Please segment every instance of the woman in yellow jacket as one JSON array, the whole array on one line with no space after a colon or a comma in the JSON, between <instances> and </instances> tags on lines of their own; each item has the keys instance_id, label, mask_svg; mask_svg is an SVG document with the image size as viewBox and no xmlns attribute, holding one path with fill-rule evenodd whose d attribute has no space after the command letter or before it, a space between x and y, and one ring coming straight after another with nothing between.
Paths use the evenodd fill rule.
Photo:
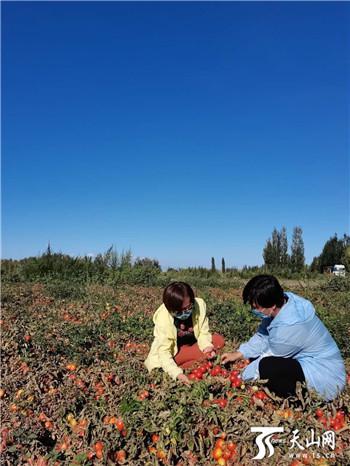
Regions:
<instances>
[{"instance_id":1,"label":"woman in yellow jacket","mask_svg":"<svg viewBox=\"0 0 350 466\"><path fill-rule=\"evenodd\" d=\"M163 304L158 308L153 317L154 326L154 340L147 358L145 364L149 371L155 368L162 368L169 376L186 384L191 383L183 372L183 368L189 368L197 361L214 358L216 351L224 346L224 340L222 336L217 334L210 334L205 301L200 298L195 298L193 290L186 282L174 282L167 286L163 293Z\"/></svg>"}]
</instances>

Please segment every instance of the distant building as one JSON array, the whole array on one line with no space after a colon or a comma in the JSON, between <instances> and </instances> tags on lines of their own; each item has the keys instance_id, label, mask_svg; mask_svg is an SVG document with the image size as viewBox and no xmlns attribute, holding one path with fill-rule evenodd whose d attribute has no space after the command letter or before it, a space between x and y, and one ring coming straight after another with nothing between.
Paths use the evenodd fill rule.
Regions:
<instances>
[{"instance_id":1,"label":"distant building","mask_svg":"<svg viewBox=\"0 0 350 466\"><path fill-rule=\"evenodd\" d=\"M332 272L334 275L339 276L345 276L346 274L346 270L344 265L340 264L335 264L333 267Z\"/></svg>"}]
</instances>

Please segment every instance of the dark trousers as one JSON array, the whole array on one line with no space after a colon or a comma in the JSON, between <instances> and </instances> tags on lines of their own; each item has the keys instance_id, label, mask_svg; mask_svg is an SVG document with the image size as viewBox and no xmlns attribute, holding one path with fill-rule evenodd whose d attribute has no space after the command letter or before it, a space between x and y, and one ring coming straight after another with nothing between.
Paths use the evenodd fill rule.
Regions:
<instances>
[{"instance_id":1,"label":"dark trousers","mask_svg":"<svg viewBox=\"0 0 350 466\"><path fill-rule=\"evenodd\" d=\"M259 365L260 379L269 379L266 385L270 391L281 397L293 396L296 394L295 390L297 381L302 383L305 382L305 377L301 365L296 359L270 356L261 359Z\"/></svg>"}]
</instances>

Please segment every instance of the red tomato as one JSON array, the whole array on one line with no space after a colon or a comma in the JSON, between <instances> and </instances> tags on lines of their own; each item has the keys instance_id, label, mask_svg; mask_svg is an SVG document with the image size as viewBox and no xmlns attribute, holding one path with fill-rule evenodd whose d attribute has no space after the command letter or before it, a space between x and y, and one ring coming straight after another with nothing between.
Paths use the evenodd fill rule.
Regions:
<instances>
[{"instance_id":1,"label":"red tomato","mask_svg":"<svg viewBox=\"0 0 350 466\"><path fill-rule=\"evenodd\" d=\"M225 445L225 443L224 439L220 439L222 438L218 439L215 443L215 448L219 448L223 449Z\"/></svg>"},{"instance_id":2,"label":"red tomato","mask_svg":"<svg viewBox=\"0 0 350 466\"><path fill-rule=\"evenodd\" d=\"M219 406L223 409L227 406L227 400L223 398L221 399L219 399L218 402Z\"/></svg>"},{"instance_id":3,"label":"red tomato","mask_svg":"<svg viewBox=\"0 0 350 466\"><path fill-rule=\"evenodd\" d=\"M220 375L221 371L221 367L219 366L214 366L211 370L210 374L213 376L216 376Z\"/></svg>"},{"instance_id":4,"label":"red tomato","mask_svg":"<svg viewBox=\"0 0 350 466\"><path fill-rule=\"evenodd\" d=\"M261 391L256 391L258 392L255 392L253 396L254 396L258 399L263 400L267 398L268 398L268 397L265 392Z\"/></svg>"},{"instance_id":5,"label":"red tomato","mask_svg":"<svg viewBox=\"0 0 350 466\"><path fill-rule=\"evenodd\" d=\"M94 451L95 449L96 456L98 459L102 459L103 457L103 450L104 444L102 442L98 441L94 446Z\"/></svg>"},{"instance_id":6,"label":"red tomato","mask_svg":"<svg viewBox=\"0 0 350 466\"><path fill-rule=\"evenodd\" d=\"M227 442L226 448L232 453L232 452L236 452L236 449L237 447L235 443L231 441Z\"/></svg>"},{"instance_id":7,"label":"red tomato","mask_svg":"<svg viewBox=\"0 0 350 466\"><path fill-rule=\"evenodd\" d=\"M338 420L342 421L343 423L345 420L345 413L342 411L337 411L335 418Z\"/></svg>"},{"instance_id":8,"label":"red tomato","mask_svg":"<svg viewBox=\"0 0 350 466\"><path fill-rule=\"evenodd\" d=\"M94 447L95 451L99 450L103 450L104 445L103 442L99 441L95 443Z\"/></svg>"},{"instance_id":9,"label":"red tomato","mask_svg":"<svg viewBox=\"0 0 350 466\"><path fill-rule=\"evenodd\" d=\"M118 419L116 423L116 426L117 428L120 432L123 431L124 427L125 427L124 423L122 419Z\"/></svg>"},{"instance_id":10,"label":"red tomato","mask_svg":"<svg viewBox=\"0 0 350 466\"><path fill-rule=\"evenodd\" d=\"M217 460L222 457L223 452L221 448L218 447L214 449L212 454L213 458Z\"/></svg>"},{"instance_id":11,"label":"red tomato","mask_svg":"<svg viewBox=\"0 0 350 466\"><path fill-rule=\"evenodd\" d=\"M118 462L123 463L125 461L126 457L126 452L124 450L120 450L115 453L115 460Z\"/></svg>"},{"instance_id":12,"label":"red tomato","mask_svg":"<svg viewBox=\"0 0 350 466\"><path fill-rule=\"evenodd\" d=\"M201 371L197 370L196 369L193 373L196 377L199 380L203 379L203 373Z\"/></svg>"},{"instance_id":13,"label":"red tomato","mask_svg":"<svg viewBox=\"0 0 350 466\"><path fill-rule=\"evenodd\" d=\"M337 420L335 420L333 426L331 426L335 431L340 430L343 426L343 424Z\"/></svg>"},{"instance_id":14,"label":"red tomato","mask_svg":"<svg viewBox=\"0 0 350 466\"><path fill-rule=\"evenodd\" d=\"M92 460L95 455L95 453L91 451L87 453L87 459Z\"/></svg>"},{"instance_id":15,"label":"red tomato","mask_svg":"<svg viewBox=\"0 0 350 466\"><path fill-rule=\"evenodd\" d=\"M235 381L231 381L231 387L237 388L241 386L242 385L242 381L238 379L233 380Z\"/></svg>"},{"instance_id":16,"label":"red tomato","mask_svg":"<svg viewBox=\"0 0 350 466\"><path fill-rule=\"evenodd\" d=\"M149 396L149 392L146 390L142 390L139 396L139 397L140 400L144 400L148 398Z\"/></svg>"},{"instance_id":17,"label":"red tomato","mask_svg":"<svg viewBox=\"0 0 350 466\"><path fill-rule=\"evenodd\" d=\"M157 454L158 459L161 459L162 460L166 458L166 453L164 451L160 450L158 450L156 456Z\"/></svg>"},{"instance_id":18,"label":"red tomato","mask_svg":"<svg viewBox=\"0 0 350 466\"><path fill-rule=\"evenodd\" d=\"M315 413L318 418L319 418L323 417L324 413L322 409L318 408L319 409L316 409Z\"/></svg>"}]
</instances>

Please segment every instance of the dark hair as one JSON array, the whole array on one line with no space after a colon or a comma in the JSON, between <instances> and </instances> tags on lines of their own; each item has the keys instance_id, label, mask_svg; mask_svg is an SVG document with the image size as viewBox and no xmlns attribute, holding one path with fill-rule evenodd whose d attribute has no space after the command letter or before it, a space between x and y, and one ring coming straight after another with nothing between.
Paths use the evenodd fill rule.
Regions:
<instances>
[{"instance_id":1,"label":"dark hair","mask_svg":"<svg viewBox=\"0 0 350 466\"><path fill-rule=\"evenodd\" d=\"M178 312L182 310L183 299L187 296L189 297L192 304L193 304L195 299L193 289L187 283L183 282L173 282L164 289L163 296L163 301L166 307L169 312Z\"/></svg>"},{"instance_id":2,"label":"dark hair","mask_svg":"<svg viewBox=\"0 0 350 466\"><path fill-rule=\"evenodd\" d=\"M250 280L246 285L243 291L243 301L245 304L248 302L253 306L256 304L260 305L261 307L268 308L273 306L282 307L284 303L284 293L282 288L278 281L274 276L270 275L257 275Z\"/></svg>"}]
</instances>

